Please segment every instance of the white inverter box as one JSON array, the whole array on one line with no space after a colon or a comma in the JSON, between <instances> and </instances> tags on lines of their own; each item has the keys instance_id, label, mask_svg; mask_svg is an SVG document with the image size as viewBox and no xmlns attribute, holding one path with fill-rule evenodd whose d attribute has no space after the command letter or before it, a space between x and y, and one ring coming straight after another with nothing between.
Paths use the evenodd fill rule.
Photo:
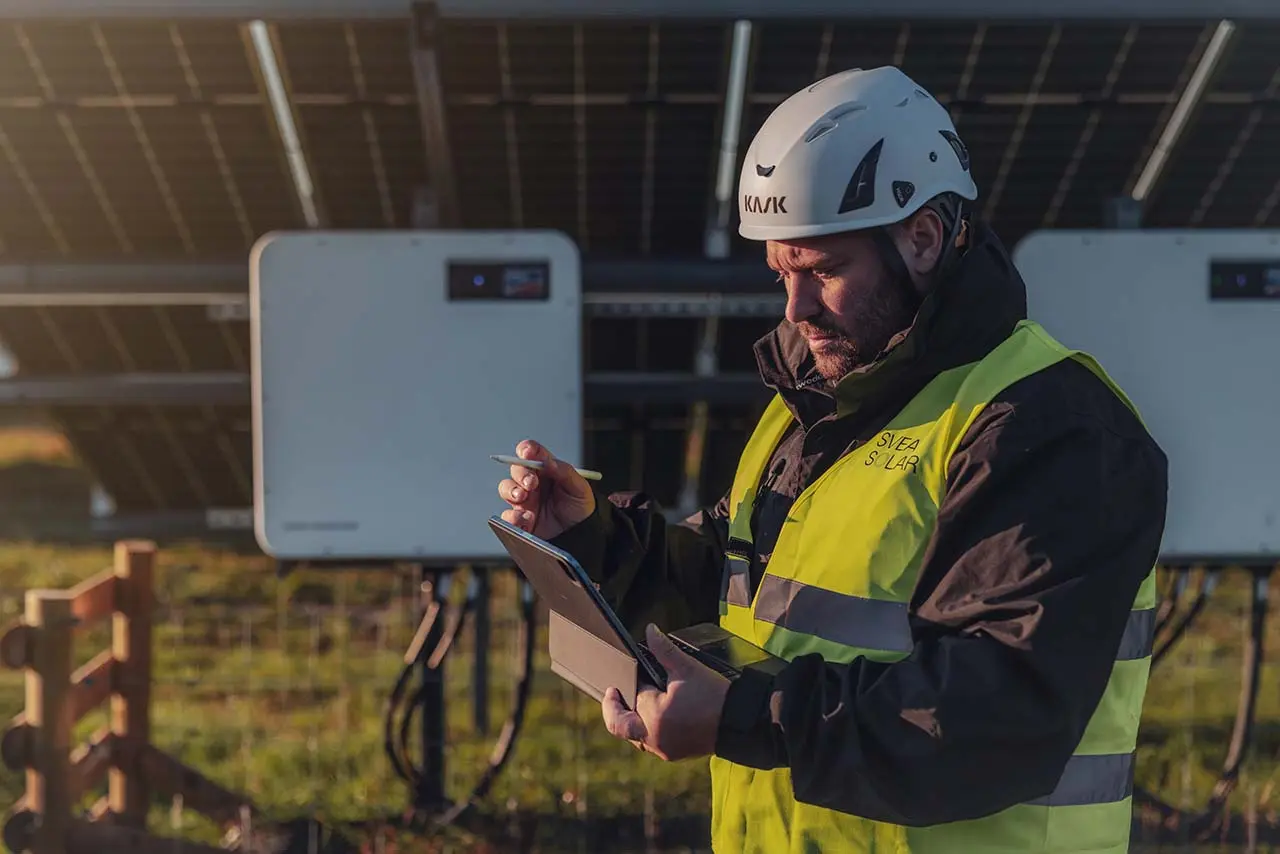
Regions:
<instances>
[{"instance_id":1,"label":"white inverter box","mask_svg":"<svg viewBox=\"0 0 1280 854\"><path fill-rule=\"evenodd\" d=\"M313 231L272 233L259 240L251 255L251 312L256 538L266 552L280 559L468 561L503 560L507 555L485 522L504 507L496 488L507 469L489 459L489 454L512 454L521 438L537 438L564 460L578 465L582 451L581 278L578 247L562 233L534 231Z\"/></svg>"},{"instance_id":2,"label":"white inverter box","mask_svg":"<svg viewBox=\"0 0 1280 854\"><path fill-rule=\"evenodd\" d=\"M1273 563L1280 559L1280 232L1256 230L1119 231L1041 231L1029 236L1018 245L1013 257L1028 286L1028 313L1066 346L1093 354L1133 401L1169 459L1169 504L1161 558L1170 562Z\"/></svg>"}]
</instances>

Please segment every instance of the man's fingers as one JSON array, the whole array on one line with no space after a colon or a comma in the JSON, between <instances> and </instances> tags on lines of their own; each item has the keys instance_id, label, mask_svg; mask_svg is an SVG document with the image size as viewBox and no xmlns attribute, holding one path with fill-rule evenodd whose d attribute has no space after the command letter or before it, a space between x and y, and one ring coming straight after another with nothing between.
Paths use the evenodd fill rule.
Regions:
<instances>
[{"instance_id":1,"label":"man's fingers","mask_svg":"<svg viewBox=\"0 0 1280 854\"><path fill-rule=\"evenodd\" d=\"M617 689L609 688L602 701L602 715L608 732L616 738L631 741L643 741L647 735L647 729L642 718L634 711L627 709Z\"/></svg>"},{"instance_id":2,"label":"man's fingers","mask_svg":"<svg viewBox=\"0 0 1280 854\"><path fill-rule=\"evenodd\" d=\"M520 485L527 490L536 492L539 484L537 472L531 469L515 464L510 465L509 479L513 482Z\"/></svg>"},{"instance_id":3,"label":"man's fingers","mask_svg":"<svg viewBox=\"0 0 1280 854\"><path fill-rule=\"evenodd\" d=\"M545 462L554 458L550 451L538 442L527 438L516 445L516 456L529 460Z\"/></svg>"},{"instance_id":4,"label":"man's fingers","mask_svg":"<svg viewBox=\"0 0 1280 854\"><path fill-rule=\"evenodd\" d=\"M532 533L536 522L536 517L528 511L524 511L513 509L509 509L502 512L501 517L506 522L527 532Z\"/></svg>"},{"instance_id":5,"label":"man's fingers","mask_svg":"<svg viewBox=\"0 0 1280 854\"><path fill-rule=\"evenodd\" d=\"M517 464L511 464L509 471L509 477L513 482L531 493L536 493L540 483L537 470ZM516 446L516 457L532 461L546 462L553 457L546 448L532 440L524 440Z\"/></svg>"},{"instance_id":6,"label":"man's fingers","mask_svg":"<svg viewBox=\"0 0 1280 854\"><path fill-rule=\"evenodd\" d=\"M528 494L512 479L504 479L499 484L498 491L501 498L508 503L512 505L519 505Z\"/></svg>"},{"instance_id":7,"label":"man's fingers","mask_svg":"<svg viewBox=\"0 0 1280 854\"><path fill-rule=\"evenodd\" d=\"M581 479L570 465L561 460L546 447L532 440L524 440L517 447L517 456L523 459L542 462L545 466L539 471L516 465L512 466L512 477L519 483L524 483L527 477L532 477L532 484L528 488L535 491L542 480L566 483L571 486L575 479Z\"/></svg>"},{"instance_id":8,"label":"man's fingers","mask_svg":"<svg viewBox=\"0 0 1280 854\"><path fill-rule=\"evenodd\" d=\"M510 469L510 476L513 481L535 495L544 487L561 489L574 499L581 501L589 498L592 492L590 484L577 472L571 464L557 458L549 449L534 440L525 440L516 445L517 456L523 459L542 462L544 466L541 470L535 470L514 463Z\"/></svg>"},{"instance_id":9,"label":"man's fingers","mask_svg":"<svg viewBox=\"0 0 1280 854\"><path fill-rule=\"evenodd\" d=\"M521 486L515 481L511 479L505 479L499 483L499 494L502 499L518 510L537 510L538 494Z\"/></svg>"},{"instance_id":10,"label":"man's fingers","mask_svg":"<svg viewBox=\"0 0 1280 854\"><path fill-rule=\"evenodd\" d=\"M647 686L637 691L636 702L636 712L642 721L647 720L658 720L661 716L665 694L653 686Z\"/></svg>"}]
</instances>

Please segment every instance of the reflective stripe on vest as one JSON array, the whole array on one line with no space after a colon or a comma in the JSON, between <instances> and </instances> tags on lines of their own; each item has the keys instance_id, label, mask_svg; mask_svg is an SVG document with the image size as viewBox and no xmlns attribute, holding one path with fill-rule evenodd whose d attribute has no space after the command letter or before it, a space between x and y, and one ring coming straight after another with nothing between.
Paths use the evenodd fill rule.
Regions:
<instances>
[{"instance_id":1,"label":"reflective stripe on vest","mask_svg":"<svg viewBox=\"0 0 1280 854\"><path fill-rule=\"evenodd\" d=\"M1028 802L1037 806L1081 806L1122 801L1132 795L1132 780L1133 754L1105 754L1101 755L1076 755L1071 757L1054 791L1050 795Z\"/></svg>"},{"instance_id":2,"label":"reflective stripe on vest","mask_svg":"<svg viewBox=\"0 0 1280 854\"><path fill-rule=\"evenodd\" d=\"M751 591L751 508L773 452L792 418L779 397L766 410L742 453L731 493L730 548L725 560L721 591L721 626L785 658L816 651L829 661L848 661L858 656L891 663L909 654L913 645L907 605L945 493L948 462L973 421L996 394L1013 383L1068 357L1083 363L1133 409L1127 398L1089 357L1065 349L1034 323L1025 322L983 361L936 376L873 440L847 453L794 500L755 592ZM902 854L967 854L1002 852L1120 854L1128 849L1134 749L1150 663L1154 624L1155 576L1152 570L1132 604L1108 684L1079 744L1052 793L988 817L923 828L885 824L795 801L788 768L762 772L712 757L713 806L712 839L716 852L774 852L869 851Z\"/></svg>"},{"instance_id":3,"label":"reflective stripe on vest","mask_svg":"<svg viewBox=\"0 0 1280 854\"><path fill-rule=\"evenodd\" d=\"M755 619L846 646L905 653L912 649L906 603L862 598L807 585L795 580L765 575L761 582L754 610Z\"/></svg>"},{"instance_id":4,"label":"reflective stripe on vest","mask_svg":"<svg viewBox=\"0 0 1280 854\"><path fill-rule=\"evenodd\" d=\"M1123 661L1141 659L1152 655L1156 615L1155 607L1131 611L1122 637L1116 659Z\"/></svg>"},{"instance_id":5,"label":"reflective stripe on vest","mask_svg":"<svg viewBox=\"0 0 1280 854\"><path fill-rule=\"evenodd\" d=\"M845 646L890 652L909 653L913 647L906 603L857 597L766 574L761 581L754 608L754 619ZM1134 660L1151 656L1155 621L1155 608L1130 611L1116 656L1116 660ZM735 558L735 569L725 570L728 578L727 603L743 607L750 606L746 562Z\"/></svg>"}]
</instances>

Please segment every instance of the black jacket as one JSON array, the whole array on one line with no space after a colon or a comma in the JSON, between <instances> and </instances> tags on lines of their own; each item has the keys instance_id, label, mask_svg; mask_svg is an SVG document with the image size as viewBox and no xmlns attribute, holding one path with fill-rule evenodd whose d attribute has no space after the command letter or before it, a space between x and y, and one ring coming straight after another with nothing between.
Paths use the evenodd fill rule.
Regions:
<instances>
[{"instance_id":1,"label":"black jacket","mask_svg":"<svg viewBox=\"0 0 1280 854\"><path fill-rule=\"evenodd\" d=\"M797 800L905 826L977 818L1051 792L1105 688L1135 594L1157 558L1166 517L1166 456L1123 403L1085 367L1067 360L1008 387L979 415L950 463L946 491L908 610L915 648L906 659L888 664L859 659L844 667L811 655L795 658L771 686L738 680L729 690L715 753L753 768L789 767ZM981 359L1026 315L1025 286L997 237L980 227L959 269L926 298L911 328L895 339L880 360L824 392L803 340L786 321L755 345L761 377L784 398L796 419L775 453L752 521L756 552L751 574L753 592L791 501L842 454L872 437L937 372ZM602 498L597 513L555 540L582 561L630 628L653 621L666 630L717 619L729 500L673 525L643 492Z\"/></svg>"}]
</instances>

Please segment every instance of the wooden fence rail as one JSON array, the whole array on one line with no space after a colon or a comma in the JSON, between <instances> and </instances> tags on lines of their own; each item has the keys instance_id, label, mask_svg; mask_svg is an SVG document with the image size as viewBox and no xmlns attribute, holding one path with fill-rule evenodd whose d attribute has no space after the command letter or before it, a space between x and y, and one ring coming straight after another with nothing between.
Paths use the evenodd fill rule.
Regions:
<instances>
[{"instance_id":1,"label":"wooden fence rail","mask_svg":"<svg viewBox=\"0 0 1280 854\"><path fill-rule=\"evenodd\" d=\"M151 836L145 832L152 795L175 797L227 828L259 817L249 800L226 790L151 745L149 713L151 685L154 543L128 540L115 545L113 567L69 590L38 589L26 591L24 617L0 636L0 663L25 672L25 710L12 720L0 739L0 758L9 769L26 772L26 793L14 806L3 829L3 840L11 851L35 854L156 854L226 854L226 849ZM112 647L73 672L75 632L111 617ZM82 745L71 746L73 727L86 713L109 701L111 722ZM106 777L108 794L92 807L87 818L75 817L75 806Z\"/></svg>"}]
</instances>

